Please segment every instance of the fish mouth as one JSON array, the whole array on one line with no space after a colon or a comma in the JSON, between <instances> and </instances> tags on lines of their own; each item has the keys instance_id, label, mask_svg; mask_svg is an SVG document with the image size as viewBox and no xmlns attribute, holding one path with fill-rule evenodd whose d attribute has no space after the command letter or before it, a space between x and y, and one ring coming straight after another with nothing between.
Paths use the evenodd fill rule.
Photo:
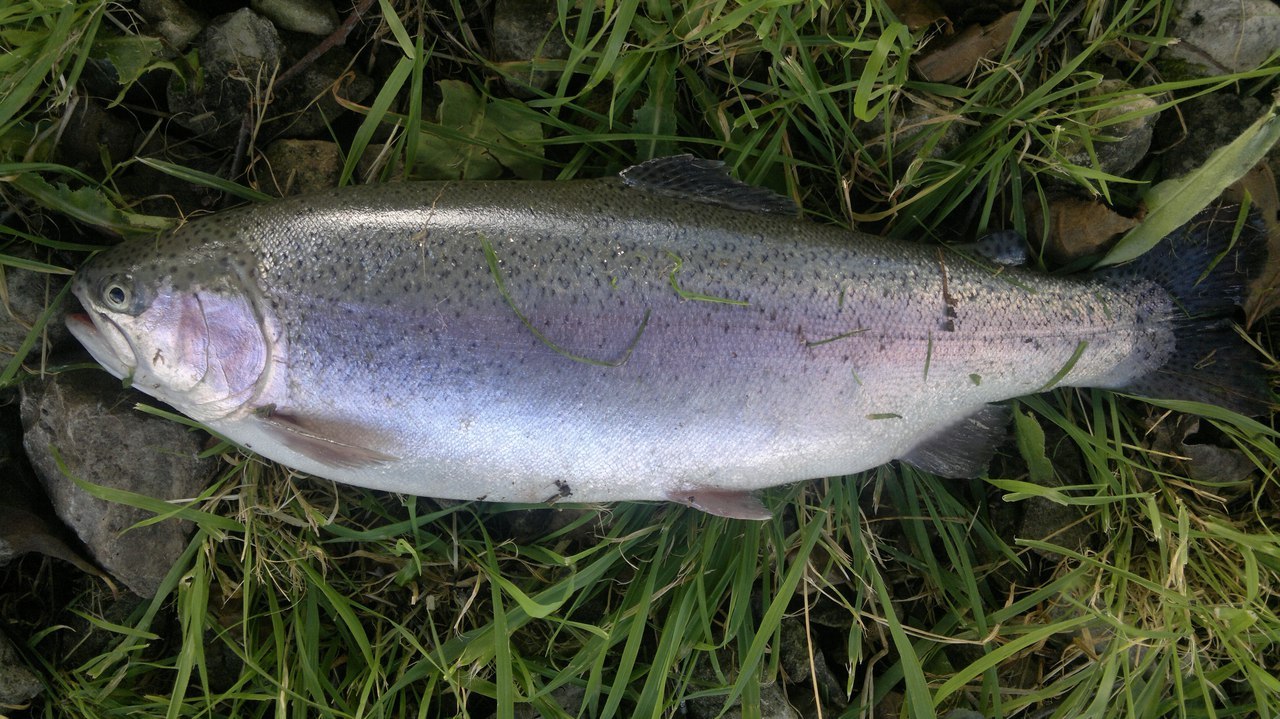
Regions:
<instances>
[{"instance_id":1,"label":"fish mouth","mask_svg":"<svg viewBox=\"0 0 1280 719\"><path fill-rule=\"evenodd\" d=\"M125 379L132 376L137 363L131 364L125 358L135 358L136 354L124 334L115 324L105 317L95 318L86 313L71 313L66 318L66 325L73 336L88 350L90 354L107 372L120 379Z\"/></svg>"}]
</instances>

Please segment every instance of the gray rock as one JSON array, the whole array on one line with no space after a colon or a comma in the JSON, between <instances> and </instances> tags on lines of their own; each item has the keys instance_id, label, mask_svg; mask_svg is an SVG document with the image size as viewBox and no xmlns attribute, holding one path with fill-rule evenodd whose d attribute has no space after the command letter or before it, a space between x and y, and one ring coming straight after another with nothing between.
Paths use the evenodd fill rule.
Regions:
<instances>
[{"instance_id":1,"label":"gray rock","mask_svg":"<svg viewBox=\"0 0 1280 719\"><path fill-rule=\"evenodd\" d=\"M585 693L583 688L576 685L568 684L557 688L551 692L551 698L557 705L569 715L579 715ZM516 719L539 719L545 715L539 712L536 708L529 704L521 704L515 707L514 715Z\"/></svg>"},{"instance_id":2,"label":"gray rock","mask_svg":"<svg viewBox=\"0 0 1280 719\"><path fill-rule=\"evenodd\" d=\"M181 51L191 43L205 26L206 20L201 14L195 11L179 0L140 0L139 11L150 23L153 29L171 45L174 50Z\"/></svg>"},{"instance_id":3,"label":"gray rock","mask_svg":"<svg viewBox=\"0 0 1280 719\"><path fill-rule=\"evenodd\" d=\"M1250 70L1259 66L1280 47L1280 6L1270 0L1233 0L1227 3L1216 0L1184 0L1170 32L1180 41L1164 50L1169 56L1205 70L1207 75Z\"/></svg>"},{"instance_id":4,"label":"gray rock","mask_svg":"<svg viewBox=\"0 0 1280 719\"><path fill-rule=\"evenodd\" d=\"M854 127L854 135L863 142L871 156L878 159L883 158L889 147L892 147L894 172L898 175L904 174L921 153L933 158L941 157L959 145L967 135L967 126L951 117L946 109L934 106L919 104L903 98L898 106L892 108L891 128L886 131L883 112L868 122L859 122ZM941 135L931 147L926 144L937 134L939 125L943 127Z\"/></svg>"},{"instance_id":5,"label":"gray rock","mask_svg":"<svg viewBox=\"0 0 1280 719\"><path fill-rule=\"evenodd\" d=\"M984 715L975 711L967 709L954 709L945 715L944 719L985 719Z\"/></svg>"},{"instance_id":6,"label":"gray rock","mask_svg":"<svg viewBox=\"0 0 1280 719\"><path fill-rule=\"evenodd\" d=\"M70 372L24 385L21 406L25 449L60 519L79 536L97 562L139 596L150 597L188 543L189 523L170 520L132 529L134 524L153 517L150 512L92 497L59 470L53 451L55 447L71 476L91 483L163 499L193 498L204 488L218 462L197 457L205 436L171 422L139 413L131 408L140 395L121 389L117 381L99 372Z\"/></svg>"},{"instance_id":7,"label":"gray rock","mask_svg":"<svg viewBox=\"0 0 1280 719\"><path fill-rule=\"evenodd\" d=\"M776 682L759 686L760 706L752 713L764 719L801 719L801 715L791 706L780 686ZM742 719L744 713L740 703L733 706L723 713L719 713L724 699L717 697L703 697L687 701L688 717L692 719Z\"/></svg>"},{"instance_id":8,"label":"gray rock","mask_svg":"<svg viewBox=\"0 0 1280 719\"><path fill-rule=\"evenodd\" d=\"M35 327L40 318L66 282L66 276L0 265L0 276L4 283L4 293L0 298L0 367L8 363ZM43 327L26 361L30 366L39 366L50 348L69 341L70 336L64 321L67 314L75 305L75 301L69 296L56 306ZM6 253L20 258L56 265L58 261L48 252L31 245L9 248Z\"/></svg>"},{"instance_id":9,"label":"gray rock","mask_svg":"<svg viewBox=\"0 0 1280 719\"><path fill-rule=\"evenodd\" d=\"M1143 113L1138 116L1121 122L1101 127L1096 134L1103 137L1094 138L1093 149L1099 169L1112 175L1123 176L1135 167L1147 155L1159 114L1157 101L1148 95L1134 92L1119 102L1095 113L1086 121L1086 125L1097 128L1111 119L1132 113ZM1100 83L1097 94L1119 93L1133 88L1121 80L1107 80ZM1093 166L1093 160L1088 151L1083 148L1069 158L1072 163L1083 166Z\"/></svg>"},{"instance_id":10,"label":"gray rock","mask_svg":"<svg viewBox=\"0 0 1280 719\"><path fill-rule=\"evenodd\" d=\"M0 706L22 706L38 695L43 689L41 682L21 661L14 646L4 634L0 632Z\"/></svg>"},{"instance_id":11,"label":"gray rock","mask_svg":"<svg viewBox=\"0 0 1280 719\"><path fill-rule=\"evenodd\" d=\"M252 0L250 4L251 8L272 21L280 29L307 34L325 36L333 32L338 27L338 15L332 3L325 0Z\"/></svg>"},{"instance_id":12,"label":"gray rock","mask_svg":"<svg viewBox=\"0 0 1280 719\"><path fill-rule=\"evenodd\" d=\"M1216 92L1186 101L1179 105L1180 113L1168 113L1156 128L1156 142L1162 151L1165 178L1178 177L1202 165L1212 152L1235 139L1263 113L1264 107L1257 98L1236 96L1223 92Z\"/></svg>"},{"instance_id":13,"label":"gray rock","mask_svg":"<svg viewBox=\"0 0 1280 719\"><path fill-rule=\"evenodd\" d=\"M493 45L495 57L499 62L526 63L539 59L563 59L568 57L569 48L557 24L557 0L496 0L493 11ZM533 95L526 86L542 89L550 87L559 77L557 73L535 69L529 63L523 72L509 74L506 84L514 94L525 96Z\"/></svg>"},{"instance_id":14,"label":"gray rock","mask_svg":"<svg viewBox=\"0 0 1280 719\"><path fill-rule=\"evenodd\" d=\"M135 143L137 135L137 124L118 116L89 96L76 104L73 112L66 125L55 151L61 162L91 175L102 167L104 152L113 165L131 158L135 153Z\"/></svg>"},{"instance_id":15,"label":"gray rock","mask_svg":"<svg viewBox=\"0 0 1280 719\"><path fill-rule=\"evenodd\" d=\"M176 122L198 134L209 135L212 142L233 143L237 138L243 118L253 97L260 100L265 87L280 66L284 48L274 25L268 20L246 8L215 19L208 27L198 47L199 62L202 69L203 85L189 77L186 82L175 76L168 86L167 95L168 104Z\"/></svg>"},{"instance_id":16,"label":"gray rock","mask_svg":"<svg viewBox=\"0 0 1280 719\"><path fill-rule=\"evenodd\" d=\"M344 48L339 47L331 50L290 81L274 89L269 132L277 136L297 138L329 137L328 129L332 124L334 118L346 111L335 98L332 91L334 84L342 80L337 92L346 100L357 103L364 102L378 87L367 75L351 68L352 54Z\"/></svg>"},{"instance_id":17,"label":"gray rock","mask_svg":"<svg viewBox=\"0 0 1280 719\"><path fill-rule=\"evenodd\" d=\"M1032 497L1023 501L1024 513L1017 536L1021 538L1043 541L1074 551L1081 551L1089 547L1093 529L1083 520L1084 513L1081 507L1069 505L1062 505L1040 497ZM1063 558L1060 553L1034 547L1033 552L1051 560L1057 560Z\"/></svg>"},{"instance_id":18,"label":"gray rock","mask_svg":"<svg viewBox=\"0 0 1280 719\"><path fill-rule=\"evenodd\" d=\"M282 196L307 193L336 187L340 176L342 165L340 148L335 143L324 141L282 139L272 143L265 152L276 188Z\"/></svg>"},{"instance_id":19,"label":"gray rock","mask_svg":"<svg viewBox=\"0 0 1280 719\"><path fill-rule=\"evenodd\" d=\"M838 715L848 704L842 684L833 673L821 648L813 645L806 635L803 618L797 617L783 619L779 650L780 662L789 687L802 687L793 708L800 711L801 715L814 715L818 713L815 701L821 701L824 715ZM811 631L815 633L825 630L813 625L811 620ZM816 682L819 697L814 697L813 686ZM813 656L810 663L810 651Z\"/></svg>"}]
</instances>

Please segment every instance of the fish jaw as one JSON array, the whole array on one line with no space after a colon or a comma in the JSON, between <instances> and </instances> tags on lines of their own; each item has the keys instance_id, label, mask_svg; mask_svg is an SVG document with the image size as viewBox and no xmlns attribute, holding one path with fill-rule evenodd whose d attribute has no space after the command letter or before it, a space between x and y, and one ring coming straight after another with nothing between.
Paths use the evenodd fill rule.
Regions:
<instances>
[{"instance_id":1,"label":"fish jaw","mask_svg":"<svg viewBox=\"0 0 1280 719\"><path fill-rule=\"evenodd\" d=\"M86 313L72 313L67 316L66 324L70 332L106 371L117 378L123 380L132 377L137 365L136 354L126 335L107 318L95 318Z\"/></svg>"}]
</instances>

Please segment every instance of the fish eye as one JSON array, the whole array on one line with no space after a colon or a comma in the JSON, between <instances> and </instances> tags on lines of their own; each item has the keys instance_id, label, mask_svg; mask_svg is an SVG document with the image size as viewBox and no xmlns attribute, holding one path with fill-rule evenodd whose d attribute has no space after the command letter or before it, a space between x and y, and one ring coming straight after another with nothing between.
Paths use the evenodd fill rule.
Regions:
<instances>
[{"instance_id":1,"label":"fish eye","mask_svg":"<svg viewBox=\"0 0 1280 719\"><path fill-rule=\"evenodd\" d=\"M125 311L129 309L132 303L132 293L130 288L118 281L112 281L105 285L102 295L105 304L111 309L117 311Z\"/></svg>"}]
</instances>

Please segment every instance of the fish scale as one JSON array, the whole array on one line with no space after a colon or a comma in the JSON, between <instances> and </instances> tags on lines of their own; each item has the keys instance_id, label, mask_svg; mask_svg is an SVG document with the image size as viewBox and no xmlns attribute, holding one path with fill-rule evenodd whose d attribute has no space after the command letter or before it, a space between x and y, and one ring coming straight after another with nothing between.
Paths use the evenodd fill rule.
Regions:
<instances>
[{"instance_id":1,"label":"fish scale","mask_svg":"<svg viewBox=\"0 0 1280 719\"><path fill-rule=\"evenodd\" d=\"M993 403L1056 386L1128 387L1155 373L1180 351L1174 297L1153 279L1099 275L1056 277L991 264L936 247L892 241L788 216L774 200L691 158L667 158L614 177L592 181L415 183L347 188L240 209L194 221L162 240L122 244L97 256L76 276L75 291L90 314L71 328L106 368L256 452L317 476L374 488L448 498L519 502L672 499L730 516L761 516L745 492L798 480L857 472L900 457L951 474L977 474L1004 432ZM146 361L149 353L175 365L198 352L178 337L174 316L203 316L209 350L192 361L229 367L200 383L174 382L175 367ZM126 312L104 306L117 285L132 297ZM246 354L262 363L208 360Z\"/></svg>"}]
</instances>

